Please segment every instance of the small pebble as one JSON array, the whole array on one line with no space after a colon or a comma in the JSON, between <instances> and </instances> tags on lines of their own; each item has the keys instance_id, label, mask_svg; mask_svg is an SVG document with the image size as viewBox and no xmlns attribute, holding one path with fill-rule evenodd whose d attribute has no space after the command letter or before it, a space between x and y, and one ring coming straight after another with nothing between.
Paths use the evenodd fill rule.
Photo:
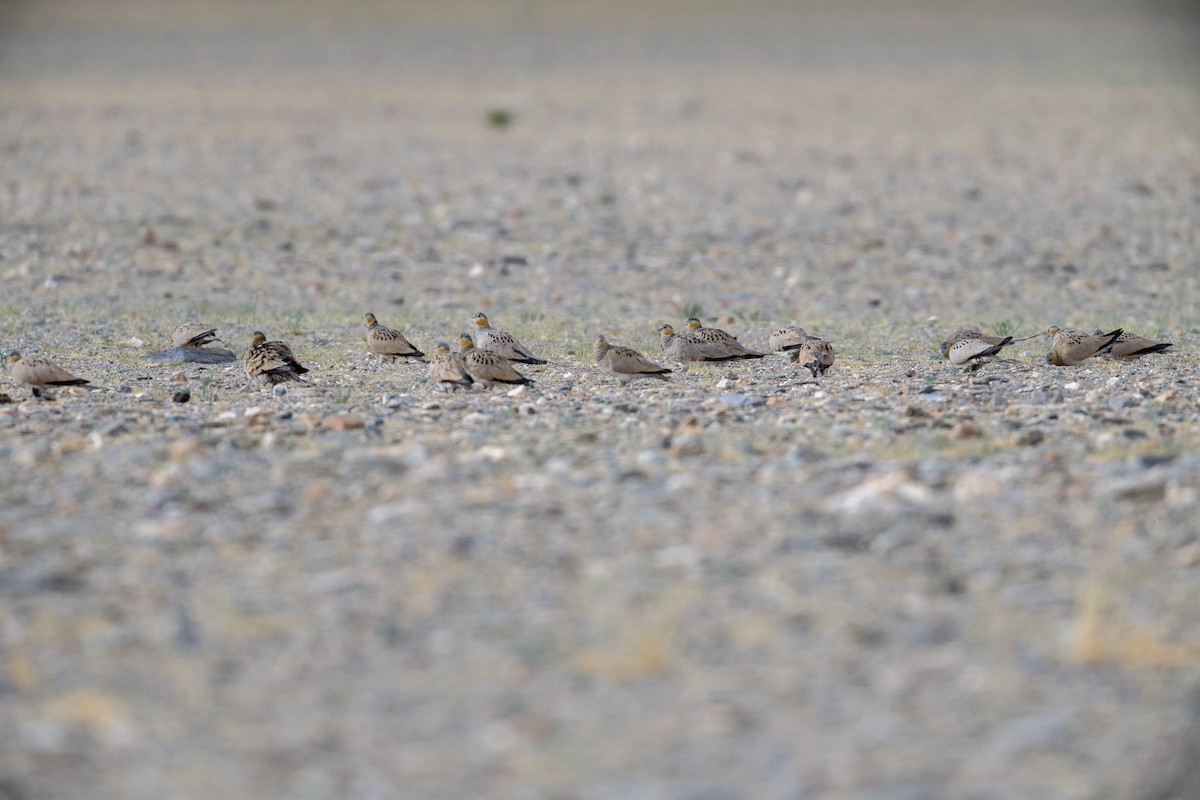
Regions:
<instances>
[{"instance_id":1,"label":"small pebble","mask_svg":"<svg viewBox=\"0 0 1200 800\"><path fill-rule=\"evenodd\" d=\"M984 431L977 423L969 420L965 420L957 423L952 427L949 434L952 439L959 439L979 437L983 435Z\"/></svg>"},{"instance_id":2,"label":"small pebble","mask_svg":"<svg viewBox=\"0 0 1200 800\"><path fill-rule=\"evenodd\" d=\"M1025 446L1034 446L1041 443L1045 440L1045 434L1042 430L1036 429L1032 429L1023 432L1018 436L1016 441L1018 445Z\"/></svg>"},{"instance_id":3,"label":"small pebble","mask_svg":"<svg viewBox=\"0 0 1200 800\"><path fill-rule=\"evenodd\" d=\"M1143 399L1139 394L1123 394L1110 399L1108 403L1109 407L1115 410L1120 410L1137 406L1141 404Z\"/></svg>"},{"instance_id":4,"label":"small pebble","mask_svg":"<svg viewBox=\"0 0 1200 800\"><path fill-rule=\"evenodd\" d=\"M983 498L1000 497L1004 492L1004 487L1000 480L998 479L986 469L981 467L970 468L963 472L954 485L954 497L958 502L965 503Z\"/></svg>"},{"instance_id":5,"label":"small pebble","mask_svg":"<svg viewBox=\"0 0 1200 800\"><path fill-rule=\"evenodd\" d=\"M703 443L699 436L685 433L679 434L667 440L666 452L676 456L685 456L702 455L705 451Z\"/></svg>"},{"instance_id":6,"label":"small pebble","mask_svg":"<svg viewBox=\"0 0 1200 800\"><path fill-rule=\"evenodd\" d=\"M331 430L337 431L364 428L365 422L362 418L355 415L340 413L330 413L321 418L321 424L325 427Z\"/></svg>"}]
</instances>

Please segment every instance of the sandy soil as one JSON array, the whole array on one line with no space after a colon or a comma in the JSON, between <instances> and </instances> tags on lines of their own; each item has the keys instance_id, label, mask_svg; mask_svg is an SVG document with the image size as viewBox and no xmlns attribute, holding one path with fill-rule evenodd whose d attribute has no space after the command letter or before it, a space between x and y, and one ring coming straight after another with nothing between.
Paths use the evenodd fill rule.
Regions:
<instances>
[{"instance_id":1,"label":"sandy soil","mask_svg":"<svg viewBox=\"0 0 1200 800\"><path fill-rule=\"evenodd\" d=\"M0 346L52 359L101 387L42 402L0 377L0 522L0 797L687 799L1184 798L1200 797L1200 502L1197 215L1200 211L1200 24L1181 7L1109 3L949 4L556 4L117 3L0 4ZM658 357L657 326L696 315L760 349L776 326L797 322L833 340L839 360L818 383L780 358L675 372L670 383L623 388L590 363L594 333ZM362 341L365 310L424 347L456 337L480 309L548 361L528 390L445 393L428 383L422 364L376 364ZM964 374L938 358L937 342L964 324L1025 336L1055 324L1134 331L1176 343L1168 355L1052 368L1041 337L1010 347L1007 361ZM257 328L291 343L312 379L276 395L246 381L241 367L146 361L189 318L211 323L240 355Z\"/></svg>"}]
</instances>

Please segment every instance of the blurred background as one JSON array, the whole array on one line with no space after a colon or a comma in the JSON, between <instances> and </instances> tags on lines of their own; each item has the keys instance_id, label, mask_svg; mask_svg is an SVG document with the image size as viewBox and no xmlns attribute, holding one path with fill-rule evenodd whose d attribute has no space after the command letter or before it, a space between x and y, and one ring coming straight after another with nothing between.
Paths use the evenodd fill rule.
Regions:
<instances>
[{"instance_id":1,"label":"blurred background","mask_svg":"<svg viewBox=\"0 0 1200 800\"><path fill-rule=\"evenodd\" d=\"M357 306L398 263L410 278L442 280L444 257L468 268L516 253L545 268L539 298L575 302L555 277L587 282L593 265L644 267L622 304L633 313L660 315L660 300L643 301L643 292L663 290L680 306L689 302L660 271L699 262L783 282L759 292L736 286L726 302L784 316L801 298L828 316L859 309L842 298L885 270L894 280L938 266L918 259L897 268L895 256L938 249L937 256L1029 270L1088 260L1106 280L1133 264L1183 262L1194 246L1189 223L1167 207L1194 209L1195 123L1200 105L1200 30L1195 4L1106 0L1031 2L631 2L225 2L213 0L79 2L0 2L0 117L6 189L0 208L6 221L75 226L85 250L99 229L135 240L154 225L181 249L149 267L186 282L197 301L229 305L231 286L219 273L287 256L298 285L270 293L282 304ZM978 320L993 293L899 298L891 305L886 280L873 289L883 314L919 318L959 308ZM1023 289L995 288L1030 312L1062 319L1068 304L1035 290L1036 271ZM354 265L305 231L336 229L361 245ZM129 270L99 270L108 285L129 293L144 287ZM1116 247L1099 233L1134 216L1138 221ZM113 259L155 260L107 244ZM244 246L219 252L201 244L230 243L235 230ZM69 275L79 267L69 260L40 267ZM501 284L484 299L517 299ZM1073 208L1088 212L1085 226L1066 219ZM334 272L316 262L337 257L344 265Z\"/></svg>"}]
</instances>

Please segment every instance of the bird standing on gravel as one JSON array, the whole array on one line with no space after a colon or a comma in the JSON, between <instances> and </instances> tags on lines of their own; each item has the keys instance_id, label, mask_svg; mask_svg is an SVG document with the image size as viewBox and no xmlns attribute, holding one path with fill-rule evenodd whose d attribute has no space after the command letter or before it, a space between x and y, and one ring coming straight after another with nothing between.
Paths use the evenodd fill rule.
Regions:
<instances>
[{"instance_id":1,"label":"bird standing on gravel","mask_svg":"<svg viewBox=\"0 0 1200 800\"><path fill-rule=\"evenodd\" d=\"M763 358L765 354L754 351L744 346L733 336L724 330L711 328L704 328L700 320L695 317L690 317L687 322L689 333L699 341L716 347L727 356L726 360Z\"/></svg>"},{"instance_id":2,"label":"bird standing on gravel","mask_svg":"<svg viewBox=\"0 0 1200 800\"><path fill-rule=\"evenodd\" d=\"M666 381L672 370L647 359L640 353L632 348L611 345L603 334L598 334L594 343L594 351L597 363L625 386L637 378L650 378Z\"/></svg>"},{"instance_id":3,"label":"bird standing on gravel","mask_svg":"<svg viewBox=\"0 0 1200 800\"><path fill-rule=\"evenodd\" d=\"M1060 366L1075 366L1089 358L1108 352L1115 340L1124 332L1121 328L1107 333L1093 334L1079 329L1065 329L1051 325L1045 333L1053 337L1052 351L1046 356L1046 362Z\"/></svg>"},{"instance_id":4,"label":"bird standing on gravel","mask_svg":"<svg viewBox=\"0 0 1200 800\"><path fill-rule=\"evenodd\" d=\"M266 385L282 384L288 381L301 381L300 375L310 371L299 363L290 347L281 341L267 341L264 333L255 330L252 335L250 348L246 358L246 373L253 378L257 377Z\"/></svg>"},{"instance_id":5,"label":"bird standing on gravel","mask_svg":"<svg viewBox=\"0 0 1200 800\"><path fill-rule=\"evenodd\" d=\"M1173 343L1155 341L1123 330L1116 338L1109 349L1104 355L1111 357L1132 357L1161 352L1172 346ZM1095 330L1092 334L1101 334L1100 330Z\"/></svg>"},{"instance_id":6,"label":"bird standing on gravel","mask_svg":"<svg viewBox=\"0 0 1200 800\"><path fill-rule=\"evenodd\" d=\"M90 384L89 380L76 377L47 358L25 359L19 353L14 351L8 357L10 377L15 381L27 386L36 399L53 399L43 394L43 388L49 386L79 386Z\"/></svg>"},{"instance_id":7,"label":"bird standing on gravel","mask_svg":"<svg viewBox=\"0 0 1200 800\"><path fill-rule=\"evenodd\" d=\"M472 319L476 327L474 343L479 350L489 350L510 361L536 365L548 363L546 361L535 357L509 332L495 329L490 326L487 316L480 311L474 315Z\"/></svg>"},{"instance_id":8,"label":"bird standing on gravel","mask_svg":"<svg viewBox=\"0 0 1200 800\"><path fill-rule=\"evenodd\" d=\"M363 316L364 323L367 327L366 337L368 349L379 357L380 361L395 361L400 358L423 360L425 354L408 341L402 333L380 324L373 313L368 312Z\"/></svg>"},{"instance_id":9,"label":"bird standing on gravel","mask_svg":"<svg viewBox=\"0 0 1200 800\"><path fill-rule=\"evenodd\" d=\"M172 342L175 347L201 347L213 341L218 340L216 328L211 328L203 324L195 322L186 322L176 326L172 333Z\"/></svg>"},{"instance_id":10,"label":"bird standing on gravel","mask_svg":"<svg viewBox=\"0 0 1200 800\"><path fill-rule=\"evenodd\" d=\"M434 353L429 360L428 370L430 380L454 390L460 387L472 384L474 381L467 370L467 365L463 355L459 353L452 352L448 344L444 342L439 342L436 347Z\"/></svg>"},{"instance_id":11,"label":"bird standing on gravel","mask_svg":"<svg viewBox=\"0 0 1200 800\"><path fill-rule=\"evenodd\" d=\"M528 385L534 381L518 373L504 356L491 350L477 348L468 333L461 333L459 340L460 352L464 360L467 373L474 380L486 386L492 386L498 384L507 384Z\"/></svg>"},{"instance_id":12,"label":"bird standing on gravel","mask_svg":"<svg viewBox=\"0 0 1200 800\"><path fill-rule=\"evenodd\" d=\"M940 353L957 366L965 367L972 372L988 361L993 360L1003 347L1013 342L1013 336L1000 337L988 335L973 329L961 329L940 344Z\"/></svg>"}]
</instances>

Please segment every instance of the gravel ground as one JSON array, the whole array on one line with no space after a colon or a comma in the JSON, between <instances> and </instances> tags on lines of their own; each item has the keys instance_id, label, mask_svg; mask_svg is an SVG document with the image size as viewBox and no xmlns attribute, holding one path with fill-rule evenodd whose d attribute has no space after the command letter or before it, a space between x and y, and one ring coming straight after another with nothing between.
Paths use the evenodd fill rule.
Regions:
<instances>
[{"instance_id":1,"label":"gravel ground","mask_svg":"<svg viewBox=\"0 0 1200 800\"><path fill-rule=\"evenodd\" d=\"M338 4L113 1L0 4L0 346L55 360L100 388L61 390L47 403L0 377L0 555L0 798L369 798L970 800L1200 797L1200 387L1199 383L1200 25L1185 6L1096 3L756 4L658 3ZM796 322L833 340L839 360L819 382L781 357L676 372L668 383L622 387L590 361L594 333L659 357L656 327L697 315L761 349L773 328ZM365 310L427 350L467 329L479 309L545 359L529 389L445 393L428 383L422 364L377 364L363 344ZM1176 343L1166 355L1056 369L1043 361L1049 342L1033 337L973 374L938 359L937 343L966 324L1026 337L1052 324L1133 331ZM233 365L150 362L179 321L208 322L242 356L254 329L291 343L311 380L271 394Z\"/></svg>"}]
</instances>

